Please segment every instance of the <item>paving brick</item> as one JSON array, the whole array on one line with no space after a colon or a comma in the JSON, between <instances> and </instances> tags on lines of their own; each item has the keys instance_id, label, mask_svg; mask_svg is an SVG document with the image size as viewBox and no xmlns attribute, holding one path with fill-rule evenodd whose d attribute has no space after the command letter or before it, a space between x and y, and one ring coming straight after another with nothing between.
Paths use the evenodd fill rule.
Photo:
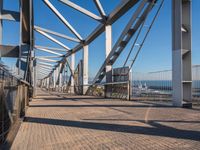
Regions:
<instances>
[{"instance_id":1,"label":"paving brick","mask_svg":"<svg viewBox=\"0 0 200 150\"><path fill-rule=\"evenodd\" d=\"M126 101L116 100L97 98L89 96L71 96L53 93L48 94L47 92L40 91L40 95L31 102L26 115L26 120L23 122L15 139L11 149L16 150L34 150L43 149L56 150L65 149L74 150L78 149L83 150L132 150L144 150L148 149L155 150L167 150L165 149L183 150L200 149L200 111L198 110L178 108L167 106L151 104L151 102Z\"/></svg>"}]
</instances>

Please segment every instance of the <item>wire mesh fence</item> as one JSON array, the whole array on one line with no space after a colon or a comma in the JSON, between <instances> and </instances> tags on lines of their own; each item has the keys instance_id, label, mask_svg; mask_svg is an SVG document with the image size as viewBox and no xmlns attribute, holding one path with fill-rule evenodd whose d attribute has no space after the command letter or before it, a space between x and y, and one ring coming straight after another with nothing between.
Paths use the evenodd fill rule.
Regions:
<instances>
[{"instance_id":1,"label":"wire mesh fence","mask_svg":"<svg viewBox=\"0 0 200 150\"><path fill-rule=\"evenodd\" d=\"M4 66L0 65L0 145L4 143L9 132L14 124L20 117L24 116L26 107L28 104L30 94L29 89L29 85L26 83L25 83L12 75Z\"/></svg>"},{"instance_id":2,"label":"wire mesh fence","mask_svg":"<svg viewBox=\"0 0 200 150\"><path fill-rule=\"evenodd\" d=\"M156 98L170 100L172 99L172 71L170 70L164 70L162 71L151 72L145 73L133 72L133 85L132 92L133 97L139 97ZM200 102L200 65L196 65L192 67L192 80L193 78L192 85L192 92L193 98L192 96L193 101Z\"/></svg>"}]
</instances>

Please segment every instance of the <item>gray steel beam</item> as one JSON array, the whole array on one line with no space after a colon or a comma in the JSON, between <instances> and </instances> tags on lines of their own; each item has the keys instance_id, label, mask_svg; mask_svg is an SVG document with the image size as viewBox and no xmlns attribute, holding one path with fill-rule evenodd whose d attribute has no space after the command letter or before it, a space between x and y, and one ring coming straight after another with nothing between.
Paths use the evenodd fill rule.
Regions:
<instances>
[{"instance_id":1,"label":"gray steel beam","mask_svg":"<svg viewBox=\"0 0 200 150\"><path fill-rule=\"evenodd\" d=\"M31 25L30 18L31 14L29 13L31 13L30 8L31 4L29 3L32 1L28 0L21 0L21 35L22 33L21 38L21 42L23 43L30 44L30 36L31 30L30 32L31 28L30 30Z\"/></svg>"},{"instance_id":2,"label":"gray steel beam","mask_svg":"<svg viewBox=\"0 0 200 150\"><path fill-rule=\"evenodd\" d=\"M102 20L102 18L91 12L86 9L81 7L78 5L74 3L69 0L60 0L62 3L68 5L68 6L73 8L78 11L92 18L93 19L94 19L101 22Z\"/></svg>"},{"instance_id":3,"label":"gray steel beam","mask_svg":"<svg viewBox=\"0 0 200 150\"><path fill-rule=\"evenodd\" d=\"M5 45L0 45L1 57L11 57L18 58L19 56L19 46L15 46Z\"/></svg>"},{"instance_id":4,"label":"gray steel beam","mask_svg":"<svg viewBox=\"0 0 200 150\"><path fill-rule=\"evenodd\" d=\"M53 34L54 35L68 40L71 41L80 43L80 40L75 38L70 37L60 33L53 31L52 31L48 29L42 28L38 26L34 26L34 29L46 32L47 33Z\"/></svg>"},{"instance_id":5,"label":"gray steel beam","mask_svg":"<svg viewBox=\"0 0 200 150\"><path fill-rule=\"evenodd\" d=\"M140 1L137 0L123 0L116 8L108 17L107 25L108 24L112 24L117 20L130 9L138 2Z\"/></svg>"},{"instance_id":6,"label":"gray steel beam","mask_svg":"<svg viewBox=\"0 0 200 150\"><path fill-rule=\"evenodd\" d=\"M3 35L2 37L3 31L3 21L4 20L0 19L0 45L4 44L2 43L2 39ZM0 15L2 15L3 7L3 0L0 0ZM1 59L1 50L0 52L0 61Z\"/></svg>"},{"instance_id":7,"label":"gray steel beam","mask_svg":"<svg viewBox=\"0 0 200 150\"><path fill-rule=\"evenodd\" d=\"M33 78L32 69L33 71L33 63L31 58L32 56L32 46L33 40L32 27L33 19L32 14L33 16L32 4L32 0L20 0L20 42L19 57L19 61L18 66L19 70L18 74L22 76L22 75L24 76L24 80L28 81L31 85L32 84ZM23 58L26 57L26 58L24 61ZM24 62L24 67L23 65Z\"/></svg>"},{"instance_id":8,"label":"gray steel beam","mask_svg":"<svg viewBox=\"0 0 200 150\"><path fill-rule=\"evenodd\" d=\"M7 20L19 22L20 20L20 13L18 12L7 10L2 10L2 12L0 16L0 19L5 20Z\"/></svg>"},{"instance_id":9,"label":"gray steel beam","mask_svg":"<svg viewBox=\"0 0 200 150\"><path fill-rule=\"evenodd\" d=\"M70 24L61 14L49 1L50 0L43 0L45 3L54 13L68 28L81 42L83 39L79 34Z\"/></svg>"},{"instance_id":10,"label":"gray steel beam","mask_svg":"<svg viewBox=\"0 0 200 150\"><path fill-rule=\"evenodd\" d=\"M124 29L114 46L99 70L93 81L93 84L101 82L101 81L105 75L106 67L106 66L110 64L111 65L114 63L119 56L120 54L124 49L127 44L140 26L144 20L148 15L150 11L154 5L154 3L152 2L148 2L148 0L143 0L139 6L138 7L136 11L134 12L132 17ZM145 7L147 3L148 3L147 7ZM140 18L137 17L140 15ZM133 25L134 23L134 27Z\"/></svg>"},{"instance_id":11,"label":"gray steel beam","mask_svg":"<svg viewBox=\"0 0 200 150\"><path fill-rule=\"evenodd\" d=\"M172 0L172 53L172 72L173 94L173 105L176 106L181 107L183 106L185 101L191 101L192 97L192 78L191 47L191 0L175 0L177 1Z\"/></svg>"}]
</instances>

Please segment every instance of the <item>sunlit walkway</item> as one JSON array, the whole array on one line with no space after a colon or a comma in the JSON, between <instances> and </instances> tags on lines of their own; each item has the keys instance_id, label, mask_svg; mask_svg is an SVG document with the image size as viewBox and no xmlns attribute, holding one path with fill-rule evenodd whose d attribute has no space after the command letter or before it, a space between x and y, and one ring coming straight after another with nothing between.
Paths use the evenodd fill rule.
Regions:
<instances>
[{"instance_id":1,"label":"sunlit walkway","mask_svg":"<svg viewBox=\"0 0 200 150\"><path fill-rule=\"evenodd\" d=\"M160 105L156 106L146 102L136 102L116 100L110 100L91 97L85 97L60 95L50 94L40 91L39 96L30 103L25 120L22 124L13 144L11 149L27 150L32 149L36 150L41 149L87 149L150 149L156 149L160 150L165 149L194 149L200 149L200 110L195 110L178 108L174 108L169 106L164 106Z\"/></svg>"}]
</instances>

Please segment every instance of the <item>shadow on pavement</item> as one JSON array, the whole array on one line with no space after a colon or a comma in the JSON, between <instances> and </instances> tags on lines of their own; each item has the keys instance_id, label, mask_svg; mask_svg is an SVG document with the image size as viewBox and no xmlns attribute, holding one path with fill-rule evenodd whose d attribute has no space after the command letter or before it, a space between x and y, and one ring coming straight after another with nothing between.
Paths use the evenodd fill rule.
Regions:
<instances>
[{"instance_id":1,"label":"shadow on pavement","mask_svg":"<svg viewBox=\"0 0 200 150\"><path fill-rule=\"evenodd\" d=\"M117 132L130 133L137 134L152 135L157 136L170 137L180 139L185 139L197 141L200 141L200 132L198 131L185 130L175 129L175 128L163 125L154 121L150 121L146 123L150 125L154 127L153 128L149 127L135 126L128 125L112 124L106 123L88 122L80 121L64 120L56 119L40 118L30 117L26 117L25 122L36 123L47 124L52 125L56 125L70 127L80 128L96 130L110 131Z\"/></svg>"}]
</instances>

